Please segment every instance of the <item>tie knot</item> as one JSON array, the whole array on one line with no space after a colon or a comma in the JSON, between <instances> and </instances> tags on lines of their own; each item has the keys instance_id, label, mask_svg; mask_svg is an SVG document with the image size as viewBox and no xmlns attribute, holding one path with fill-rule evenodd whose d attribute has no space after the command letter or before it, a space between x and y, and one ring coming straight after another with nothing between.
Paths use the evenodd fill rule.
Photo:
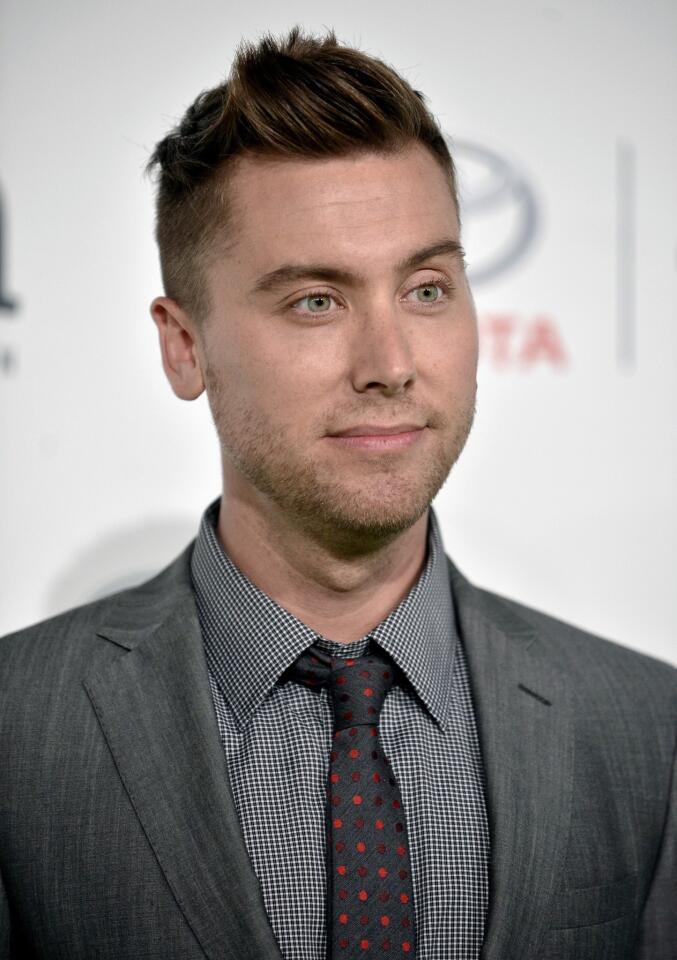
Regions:
<instances>
[{"instance_id":1,"label":"tie knot","mask_svg":"<svg viewBox=\"0 0 677 960\"><path fill-rule=\"evenodd\" d=\"M382 706L394 679L394 665L389 656L382 651L372 652L364 656L355 658L332 657L320 650L315 646L310 646L289 669L289 677L295 681L313 687L327 686L332 700L334 715L334 730L365 724L378 724Z\"/></svg>"}]
</instances>

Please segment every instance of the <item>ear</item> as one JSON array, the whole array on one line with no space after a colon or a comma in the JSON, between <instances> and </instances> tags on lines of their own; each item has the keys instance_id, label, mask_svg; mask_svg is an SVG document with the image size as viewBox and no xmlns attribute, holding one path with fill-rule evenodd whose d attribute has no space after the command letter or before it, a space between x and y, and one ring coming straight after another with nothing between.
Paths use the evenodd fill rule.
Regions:
<instances>
[{"instance_id":1,"label":"ear","mask_svg":"<svg viewBox=\"0 0 677 960\"><path fill-rule=\"evenodd\" d=\"M153 299L150 308L150 313L158 329L164 371L175 394L180 398L186 400L193 400L200 396L205 389L196 340L194 325L188 316L175 300L163 296Z\"/></svg>"}]
</instances>

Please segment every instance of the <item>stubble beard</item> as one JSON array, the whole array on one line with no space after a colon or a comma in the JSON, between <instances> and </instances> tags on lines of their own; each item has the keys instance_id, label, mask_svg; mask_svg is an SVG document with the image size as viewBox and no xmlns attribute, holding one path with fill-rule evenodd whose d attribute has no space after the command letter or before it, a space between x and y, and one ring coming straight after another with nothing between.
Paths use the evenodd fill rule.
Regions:
<instances>
[{"instance_id":1,"label":"stubble beard","mask_svg":"<svg viewBox=\"0 0 677 960\"><path fill-rule=\"evenodd\" d=\"M337 456L314 457L297 453L286 434L261 413L225 396L218 378L208 369L206 376L209 401L223 456L262 494L280 510L287 520L319 540L332 542L346 551L380 546L410 528L425 512L443 485L462 451L472 428L475 412L475 395L456 406L452 416L438 414L429 418L429 427L436 442L424 437L424 452L376 456L355 455L355 470L348 474L352 450L340 451L347 470L337 470ZM332 441L319 440L320 446Z\"/></svg>"}]
</instances>

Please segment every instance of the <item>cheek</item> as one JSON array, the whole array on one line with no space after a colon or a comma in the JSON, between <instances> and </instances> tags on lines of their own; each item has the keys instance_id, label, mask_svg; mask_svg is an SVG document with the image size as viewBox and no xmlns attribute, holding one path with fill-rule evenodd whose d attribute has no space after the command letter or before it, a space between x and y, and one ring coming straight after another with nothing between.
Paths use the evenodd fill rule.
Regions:
<instances>
[{"instance_id":1,"label":"cheek","mask_svg":"<svg viewBox=\"0 0 677 960\"><path fill-rule=\"evenodd\" d=\"M336 351L329 345L309 336L294 338L275 337L269 329L231 343L231 349L222 354L224 358L221 373L225 395L244 407L265 415L268 420L277 424L298 423L315 418L335 382Z\"/></svg>"},{"instance_id":2,"label":"cheek","mask_svg":"<svg viewBox=\"0 0 677 960\"><path fill-rule=\"evenodd\" d=\"M478 339L476 325L471 321L452 325L444 332L430 341L425 346L425 368L429 378L440 392L457 396L466 395L475 388L478 359Z\"/></svg>"},{"instance_id":3,"label":"cheek","mask_svg":"<svg viewBox=\"0 0 677 960\"><path fill-rule=\"evenodd\" d=\"M459 381L474 385L476 384L476 378L478 362L478 336L476 324L465 328L462 335L454 342L452 355L454 371Z\"/></svg>"}]
</instances>

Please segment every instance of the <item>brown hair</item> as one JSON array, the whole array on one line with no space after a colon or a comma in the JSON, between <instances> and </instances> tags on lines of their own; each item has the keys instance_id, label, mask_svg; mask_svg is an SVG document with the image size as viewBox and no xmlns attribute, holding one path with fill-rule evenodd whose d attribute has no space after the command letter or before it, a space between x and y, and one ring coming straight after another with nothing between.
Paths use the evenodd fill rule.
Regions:
<instances>
[{"instance_id":1,"label":"brown hair","mask_svg":"<svg viewBox=\"0 0 677 960\"><path fill-rule=\"evenodd\" d=\"M306 35L295 25L284 38L264 35L257 45L241 42L228 77L220 86L201 92L175 128L157 144L146 166L148 173L159 168L156 204L156 233L165 293L176 301L198 322L210 309L202 272L210 254L215 252L214 236L228 224L225 182L234 160L245 155L300 159L343 156L360 150L394 151L413 140L427 145L447 175L458 215L458 203L455 167L441 131L425 104L424 97L383 61L341 44L331 30L322 38Z\"/></svg>"}]
</instances>

